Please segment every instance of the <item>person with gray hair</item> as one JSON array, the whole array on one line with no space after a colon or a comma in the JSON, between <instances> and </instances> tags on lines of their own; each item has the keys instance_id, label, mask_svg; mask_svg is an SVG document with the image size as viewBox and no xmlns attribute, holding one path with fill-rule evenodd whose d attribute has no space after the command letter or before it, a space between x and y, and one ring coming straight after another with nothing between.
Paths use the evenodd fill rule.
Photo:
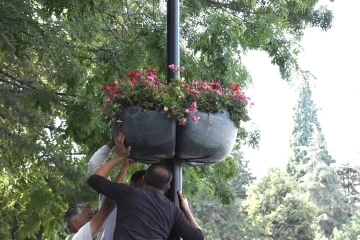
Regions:
<instances>
[{"instance_id":1,"label":"person with gray hair","mask_svg":"<svg viewBox=\"0 0 360 240\"><path fill-rule=\"evenodd\" d=\"M106 197L104 197L98 212L94 216L94 214L89 203L83 203L75 205L69 208L66 212L64 217L69 235L65 240L90 240L95 238L100 240L104 238L103 226L105 222L116 207L116 203L112 200ZM125 182L126 174L128 170L131 165L128 159L124 159L122 168L114 182L121 183ZM115 143L116 147L116 151L118 155L123 155L123 149L119 148Z\"/></svg>"},{"instance_id":2,"label":"person with gray hair","mask_svg":"<svg viewBox=\"0 0 360 240\"><path fill-rule=\"evenodd\" d=\"M72 206L67 210L64 217L66 224L67 229L70 235L65 240L90 240L95 238L98 232L101 228L104 222L115 207L116 206L115 202L110 199L106 198L105 199L98 213L94 215L94 214L89 203L83 203Z\"/></svg>"}]
</instances>

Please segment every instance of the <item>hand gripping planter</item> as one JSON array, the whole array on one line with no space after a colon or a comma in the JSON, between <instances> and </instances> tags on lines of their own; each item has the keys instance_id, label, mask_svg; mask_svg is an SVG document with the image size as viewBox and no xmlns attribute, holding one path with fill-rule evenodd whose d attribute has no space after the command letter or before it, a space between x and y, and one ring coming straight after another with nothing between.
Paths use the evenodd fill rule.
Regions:
<instances>
[{"instance_id":1,"label":"hand gripping planter","mask_svg":"<svg viewBox=\"0 0 360 240\"><path fill-rule=\"evenodd\" d=\"M199 111L195 113L187 116L187 125L181 126L178 134L176 155L178 158L186 160L189 165L204 165L217 163L225 159L230 153L235 145L237 133L237 129L230 117L230 114L226 111L220 113L210 114ZM192 120L194 116L201 117L197 124Z\"/></svg>"},{"instance_id":2,"label":"hand gripping planter","mask_svg":"<svg viewBox=\"0 0 360 240\"><path fill-rule=\"evenodd\" d=\"M137 106L130 106L122 111L119 117L120 122L116 122L111 125L113 137L115 138L120 131L126 136L125 143L126 146L131 146L131 153L129 157L130 158L143 163L153 163L158 162L164 159L169 159L175 156L176 136L176 121L168 118L166 112L162 111L159 112L155 111L151 111L143 112L141 108Z\"/></svg>"}]
</instances>

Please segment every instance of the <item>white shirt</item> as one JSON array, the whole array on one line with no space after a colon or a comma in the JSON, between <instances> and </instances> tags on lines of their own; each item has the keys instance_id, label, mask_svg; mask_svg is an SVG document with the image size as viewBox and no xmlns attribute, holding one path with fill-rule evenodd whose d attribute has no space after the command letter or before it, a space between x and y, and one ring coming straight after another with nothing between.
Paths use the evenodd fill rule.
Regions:
<instances>
[{"instance_id":1,"label":"white shirt","mask_svg":"<svg viewBox=\"0 0 360 240\"><path fill-rule=\"evenodd\" d=\"M105 145L100 148L95 153L91 158L89 162L89 171L90 175L93 175L98 169L104 165L106 161L109 157L111 150L107 145ZM97 236L97 239L102 240L113 240L113 234L115 229L117 208L115 208L111 213L104 223L101 230L99 232ZM99 194L99 209L102 204L104 197L103 195ZM107 178L110 180L110 177ZM91 237L91 232L90 235ZM91 239L93 238L88 238Z\"/></svg>"},{"instance_id":2,"label":"white shirt","mask_svg":"<svg viewBox=\"0 0 360 240\"><path fill-rule=\"evenodd\" d=\"M72 240L91 240L93 239L91 233L90 222L87 223L79 229L79 231L73 236Z\"/></svg>"}]
</instances>

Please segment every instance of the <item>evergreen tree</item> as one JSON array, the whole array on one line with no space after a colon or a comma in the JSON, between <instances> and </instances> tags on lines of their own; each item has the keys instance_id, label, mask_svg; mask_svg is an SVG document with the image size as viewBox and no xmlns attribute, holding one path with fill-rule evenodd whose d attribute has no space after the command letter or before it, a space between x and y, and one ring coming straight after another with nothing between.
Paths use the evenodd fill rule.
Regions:
<instances>
[{"instance_id":1,"label":"evergreen tree","mask_svg":"<svg viewBox=\"0 0 360 240\"><path fill-rule=\"evenodd\" d=\"M360 227L359 229L360 221L360 211L358 208L357 210L351 218L347 223L341 226L341 229L334 229L333 240L359 240L360 238Z\"/></svg>"},{"instance_id":2,"label":"evergreen tree","mask_svg":"<svg viewBox=\"0 0 360 240\"><path fill-rule=\"evenodd\" d=\"M315 131L311 146L307 149L308 159L307 163L302 166L306 174L299 180L309 196L309 200L315 204L317 208L317 220L324 236L328 238L331 236L335 227L339 227L346 222L348 218L354 209L354 205L347 203L344 189L341 185L341 182L335 168L329 165L331 158L323 145L324 144L322 136L316 133Z\"/></svg>"},{"instance_id":3,"label":"evergreen tree","mask_svg":"<svg viewBox=\"0 0 360 240\"><path fill-rule=\"evenodd\" d=\"M312 92L308 81L305 81L301 87L297 104L294 110L294 127L292 132L292 136L290 142L290 146L293 152L293 156L289 160L287 166L287 170L290 175L298 179L304 175L305 173L304 169L301 169L301 165L305 164L309 161L309 157L307 153L307 149L311 146L313 136L315 132L317 132L317 136L322 144L318 146L324 151L324 154L328 154L326 160L328 165L333 162L333 160L328 153L326 144L325 140L320 124L318 120L317 112L318 110L312 98Z\"/></svg>"},{"instance_id":4,"label":"evergreen tree","mask_svg":"<svg viewBox=\"0 0 360 240\"><path fill-rule=\"evenodd\" d=\"M347 164L343 164L337 168L337 174L339 175L341 182L342 186L345 190L345 191L347 198L347 202L352 203L359 203L360 201L360 167L349 163Z\"/></svg>"}]
</instances>

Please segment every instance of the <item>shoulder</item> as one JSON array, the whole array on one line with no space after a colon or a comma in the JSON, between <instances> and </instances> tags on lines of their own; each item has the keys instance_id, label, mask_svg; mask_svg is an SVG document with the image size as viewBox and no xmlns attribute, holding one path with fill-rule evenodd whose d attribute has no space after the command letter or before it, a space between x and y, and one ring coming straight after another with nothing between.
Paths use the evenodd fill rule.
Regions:
<instances>
[{"instance_id":1,"label":"shoulder","mask_svg":"<svg viewBox=\"0 0 360 240\"><path fill-rule=\"evenodd\" d=\"M90 222L87 223L79 229L79 231L74 235L73 236L72 240L89 240L93 239L92 237L90 225Z\"/></svg>"}]
</instances>

